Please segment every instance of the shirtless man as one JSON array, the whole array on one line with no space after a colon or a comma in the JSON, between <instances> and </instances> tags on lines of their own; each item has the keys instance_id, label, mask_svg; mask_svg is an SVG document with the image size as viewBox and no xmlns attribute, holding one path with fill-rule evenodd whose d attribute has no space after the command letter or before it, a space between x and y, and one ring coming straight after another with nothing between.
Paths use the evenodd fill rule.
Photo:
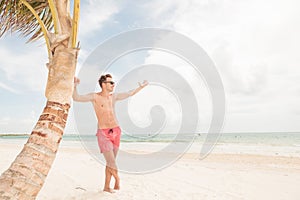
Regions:
<instances>
[{"instance_id":1,"label":"shirtless man","mask_svg":"<svg viewBox=\"0 0 300 200\"><path fill-rule=\"evenodd\" d=\"M115 182L114 189L119 191L120 187L120 179L118 175L118 170L116 164L116 158L120 142L121 130L119 126L115 115L114 106L116 101L125 99L136 94L138 92L143 88L148 85L148 82L139 83L139 87L135 89L125 93L112 93L114 88L114 82L110 74L105 74L107 75L102 75L98 81L102 91L97 93L91 93L84 95L79 95L76 88L80 81L78 78L74 77L74 85L73 100L80 102L92 102L97 117L98 123L98 130L96 135L101 153L103 153L106 162L104 191L113 193L114 191L110 186L111 177L114 176Z\"/></svg>"}]
</instances>

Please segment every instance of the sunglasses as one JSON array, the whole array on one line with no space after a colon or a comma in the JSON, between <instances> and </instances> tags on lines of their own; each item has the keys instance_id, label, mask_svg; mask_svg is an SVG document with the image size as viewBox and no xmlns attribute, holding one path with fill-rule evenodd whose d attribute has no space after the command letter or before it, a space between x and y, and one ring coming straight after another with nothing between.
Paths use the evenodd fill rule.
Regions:
<instances>
[{"instance_id":1,"label":"sunglasses","mask_svg":"<svg viewBox=\"0 0 300 200\"><path fill-rule=\"evenodd\" d=\"M109 84L113 85L116 83L114 81L104 81L104 83L111 83Z\"/></svg>"}]
</instances>

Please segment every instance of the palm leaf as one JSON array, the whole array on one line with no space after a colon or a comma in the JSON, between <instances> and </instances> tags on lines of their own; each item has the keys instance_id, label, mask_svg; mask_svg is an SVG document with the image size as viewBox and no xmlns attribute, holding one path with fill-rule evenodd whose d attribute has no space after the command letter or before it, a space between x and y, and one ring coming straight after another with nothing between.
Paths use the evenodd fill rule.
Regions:
<instances>
[{"instance_id":1,"label":"palm leaf","mask_svg":"<svg viewBox=\"0 0 300 200\"><path fill-rule=\"evenodd\" d=\"M30 36L29 41L37 40L43 36L42 30L37 20L32 13L26 6L22 4L20 0L1 0L0 5L0 37L6 33L11 32L9 33L17 32L26 37ZM45 26L45 28L49 31L53 29L53 23L52 16L49 5L47 0L26 0L35 11L43 22Z\"/></svg>"}]
</instances>

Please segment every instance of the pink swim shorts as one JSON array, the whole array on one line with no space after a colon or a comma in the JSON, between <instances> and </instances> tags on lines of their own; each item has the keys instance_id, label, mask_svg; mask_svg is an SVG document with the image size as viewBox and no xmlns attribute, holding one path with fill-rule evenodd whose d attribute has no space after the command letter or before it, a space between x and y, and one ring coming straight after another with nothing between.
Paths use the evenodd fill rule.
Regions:
<instances>
[{"instance_id":1,"label":"pink swim shorts","mask_svg":"<svg viewBox=\"0 0 300 200\"><path fill-rule=\"evenodd\" d=\"M118 149L120 144L121 130L119 126L118 127L101 129L98 129L96 136L97 136L98 143L101 153L111 151L115 149Z\"/></svg>"}]
</instances>

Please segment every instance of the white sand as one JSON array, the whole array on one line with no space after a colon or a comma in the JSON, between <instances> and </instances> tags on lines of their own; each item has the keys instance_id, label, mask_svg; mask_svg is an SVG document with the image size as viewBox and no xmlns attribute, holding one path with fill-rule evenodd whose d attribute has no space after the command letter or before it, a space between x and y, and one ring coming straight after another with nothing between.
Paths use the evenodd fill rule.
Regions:
<instances>
[{"instance_id":1,"label":"white sand","mask_svg":"<svg viewBox=\"0 0 300 200\"><path fill-rule=\"evenodd\" d=\"M190 152L172 165L160 171L148 174L138 175L124 173L120 173L121 183L121 190L113 194L102 192L104 181L104 166L92 158L84 149L79 142L74 142L70 145L68 141L64 141L43 187L38 197L39 200L55 199L59 200L64 199L97 199L108 200L112 199L133 200L153 200L157 199L162 200L185 199L189 200L218 199L230 200L247 199L251 200L256 199L260 199L264 200L269 199L275 200L284 199L295 200L300 199L300 158L291 154L268 151L266 155L244 152L239 149L235 151L231 147L230 151L224 151L229 148L223 146L219 147L210 155L206 159L202 160L197 159L198 155L194 152ZM7 143L7 140L0 140L0 173L7 169L16 156L20 151L24 143L16 141ZM130 149L139 149L139 144L130 144ZM122 145L126 147L127 143Z\"/></svg>"}]
</instances>

